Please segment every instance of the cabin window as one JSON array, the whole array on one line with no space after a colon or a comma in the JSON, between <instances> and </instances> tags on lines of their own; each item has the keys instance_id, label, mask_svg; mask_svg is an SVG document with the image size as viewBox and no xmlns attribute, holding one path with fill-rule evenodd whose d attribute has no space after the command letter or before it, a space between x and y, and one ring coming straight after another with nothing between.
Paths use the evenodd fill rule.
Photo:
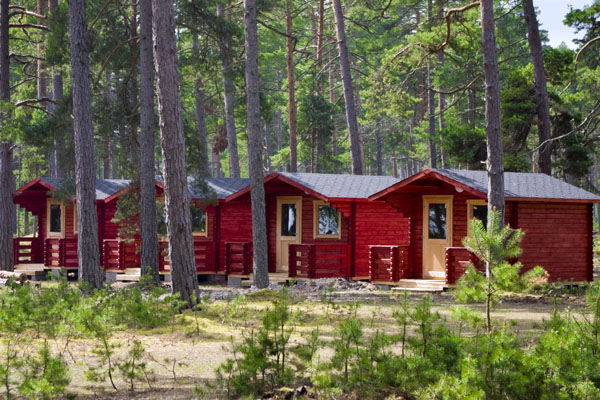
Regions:
<instances>
[{"instance_id":1,"label":"cabin window","mask_svg":"<svg viewBox=\"0 0 600 400\"><path fill-rule=\"evenodd\" d=\"M58 237L60 238L64 237L64 206L61 202L49 200L47 206L47 237Z\"/></svg>"},{"instance_id":2,"label":"cabin window","mask_svg":"<svg viewBox=\"0 0 600 400\"><path fill-rule=\"evenodd\" d=\"M192 230L194 235L201 236L207 236L207 214L201 209L192 204L190 207L190 210L192 222Z\"/></svg>"},{"instance_id":3,"label":"cabin window","mask_svg":"<svg viewBox=\"0 0 600 400\"><path fill-rule=\"evenodd\" d=\"M283 203L285 204L281 204L281 236L287 236L296 237L296 204L287 204Z\"/></svg>"},{"instance_id":4,"label":"cabin window","mask_svg":"<svg viewBox=\"0 0 600 400\"><path fill-rule=\"evenodd\" d=\"M446 205L443 203L430 203L429 206L429 239L446 239Z\"/></svg>"},{"instance_id":5,"label":"cabin window","mask_svg":"<svg viewBox=\"0 0 600 400\"><path fill-rule=\"evenodd\" d=\"M314 238L340 238L341 230L341 214L333 207L327 203L322 201L314 201L313 205L314 215Z\"/></svg>"},{"instance_id":6,"label":"cabin window","mask_svg":"<svg viewBox=\"0 0 600 400\"><path fill-rule=\"evenodd\" d=\"M467 221L469 231L470 229L470 221L474 218L482 221L484 227L487 227L487 202L484 200L467 200Z\"/></svg>"}]
</instances>

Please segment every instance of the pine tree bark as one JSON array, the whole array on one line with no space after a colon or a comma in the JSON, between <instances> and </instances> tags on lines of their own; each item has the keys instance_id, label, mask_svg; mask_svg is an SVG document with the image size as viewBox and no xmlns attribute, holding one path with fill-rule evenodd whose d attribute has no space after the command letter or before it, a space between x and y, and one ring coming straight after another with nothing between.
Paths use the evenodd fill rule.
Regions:
<instances>
[{"instance_id":1,"label":"pine tree bark","mask_svg":"<svg viewBox=\"0 0 600 400\"><path fill-rule=\"evenodd\" d=\"M264 124L265 146L265 165L267 173L268 174L272 173L272 168L270 156L272 155L271 134L271 127L272 123L269 123L265 122Z\"/></svg>"},{"instance_id":2,"label":"pine tree bark","mask_svg":"<svg viewBox=\"0 0 600 400\"><path fill-rule=\"evenodd\" d=\"M443 134L446 127L445 116L446 97L443 92L444 88L440 83L438 97L438 107L439 137L441 160L442 168L448 168L448 157L446 152L444 149L444 139ZM437 57L441 67L443 66L444 60L444 51L442 50L438 52Z\"/></svg>"},{"instance_id":3,"label":"pine tree bark","mask_svg":"<svg viewBox=\"0 0 600 400\"><path fill-rule=\"evenodd\" d=\"M551 145L549 141L551 138L551 128L548 96L544 66L542 45L541 43L537 18L532 0L523 0L523 4L524 14L528 29L528 40L530 48L533 67L534 71L535 87L538 121L538 134L540 146L538 164L539 172L550 175L551 173Z\"/></svg>"},{"instance_id":4,"label":"pine tree bark","mask_svg":"<svg viewBox=\"0 0 600 400\"><path fill-rule=\"evenodd\" d=\"M198 176L205 178L210 177L210 172L208 154L207 136L204 103L204 86L201 78L198 73L195 80L195 111L196 127L198 136L197 140L198 146L198 163L197 170ZM199 52L198 37L195 33L193 36L193 53L195 60L200 58Z\"/></svg>"},{"instance_id":5,"label":"pine tree bark","mask_svg":"<svg viewBox=\"0 0 600 400\"><path fill-rule=\"evenodd\" d=\"M430 168L437 168L436 128L435 111L436 107L435 100L435 93L433 89L433 67L431 66L431 62L428 62L426 67L427 91L428 121L428 129L429 135L428 139L429 145L429 162ZM427 0L427 22L431 24L432 16L432 0Z\"/></svg>"},{"instance_id":6,"label":"pine tree bark","mask_svg":"<svg viewBox=\"0 0 600 400\"><path fill-rule=\"evenodd\" d=\"M240 167L239 160L234 112L235 104L235 87L231 76L233 73L233 64L231 44L230 40L226 36L220 44L221 48L222 78L224 89L225 123L228 143L229 161L229 167L230 177L235 178L240 178ZM223 8L223 4L219 3L217 6L217 16L224 17Z\"/></svg>"},{"instance_id":7,"label":"pine tree bark","mask_svg":"<svg viewBox=\"0 0 600 400\"><path fill-rule=\"evenodd\" d=\"M440 151L442 168L448 168L448 157L446 152L444 149L444 140L443 136L446 126L445 117L446 95L443 93L444 89L440 82L438 95L439 129L439 135ZM444 0L438 0L437 3L438 19L443 21L444 15ZM443 69L445 57L443 48L437 53L437 57L440 69Z\"/></svg>"},{"instance_id":8,"label":"pine tree bark","mask_svg":"<svg viewBox=\"0 0 600 400\"><path fill-rule=\"evenodd\" d=\"M108 127L102 131L102 157L103 179L110 179L111 175L111 155L114 157L112 153L110 135L111 137L112 124L108 124ZM106 84L104 96L104 101L107 108L107 118L111 119L113 103L112 90L112 73L109 71L106 72Z\"/></svg>"},{"instance_id":9,"label":"pine tree bark","mask_svg":"<svg viewBox=\"0 0 600 400\"><path fill-rule=\"evenodd\" d=\"M141 273L151 277L154 282L159 282L158 247L158 239L156 213L155 154L155 125L154 98L154 72L152 42L152 5L150 1L143 1L139 3L140 9L140 37L139 41L140 85L140 208L141 250Z\"/></svg>"},{"instance_id":10,"label":"pine tree bark","mask_svg":"<svg viewBox=\"0 0 600 400\"><path fill-rule=\"evenodd\" d=\"M14 226L12 194L14 177L13 176L13 166L12 143L4 139L0 141L0 270L13 271L13 256L12 239ZM10 83L9 76L10 70L9 47L9 0L0 0L0 101L10 102ZM8 117L6 109L0 108L0 130L4 125Z\"/></svg>"},{"instance_id":11,"label":"pine tree bark","mask_svg":"<svg viewBox=\"0 0 600 400\"><path fill-rule=\"evenodd\" d=\"M318 27L317 58L317 71L321 72L322 65L323 59L324 32L324 14L325 10L324 5L324 0L318 0ZM319 79L319 92L322 92L322 79Z\"/></svg>"},{"instance_id":12,"label":"pine tree bark","mask_svg":"<svg viewBox=\"0 0 600 400\"><path fill-rule=\"evenodd\" d=\"M71 66L71 80L73 104L73 120L75 148L75 171L78 233L78 256L79 272L81 279L94 289L102 288L103 274L100 268L98 233L98 224L96 207L95 186L94 140L92 125L92 114L89 57L87 45L87 30L86 5L84 1L69 0L68 4L69 18L69 31Z\"/></svg>"},{"instance_id":13,"label":"pine tree bark","mask_svg":"<svg viewBox=\"0 0 600 400\"><path fill-rule=\"evenodd\" d=\"M45 60L43 52L42 44L45 38L44 31L41 31L42 37L42 41L37 44L37 58L38 56L37 65L37 98L39 99L47 97L47 80L46 67ZM37 0L37 5L36 10L39 15L45 15L45 7L44 0ZM38 22L39 25L44 26L44 19L40 18L39 17ZM47 103L43 101L39 103L41 107L46 107Z\"/></svg>"},{"instance_id":14,"label":"pine tree bark","mask_svg":"<svg viewBox=\"0 0 600 400\"><path fill-rule=\"evenodd\" d=\"M375 129L376 137L376 157L377 171L377 175L381 176L384 175L383 166L383 141L382 124L379 119L376 123L376 131Z\"/></svg>"},{"instance_id":15,"label":"pine tree bark","mask_svg":"<svg viewBox=\"0 0 600 400\"><path fill-rule=\"evenodd\" d=\"M494 0L481 0L482 42L485 85L485 98L486 102L485 111L487 146L488 197L488 214L494 209L501 214L500 220L504 221L505 202L504 197L504 181L503 152L501 126L500 91L499 84L499 72L494 23Z\"/></svg>"},{"instance_id":16,"label":"pine tree bark","mask_svg":"<svg viewBox=\"0 0 600 400\"><path fill-rule=\"evenodd\" d=\"M51 172L51 176L59 178L63 178L66 174L64 165L63 154L65 147L65 133L61 130L54 132L54 141L52 153L53 163L54 168ZM52 98L55 103L50 103L51 110L54 111L56 107L63 99L63 77L61 72L53 69L52 72ZM48 0L48 7L50 16L57 8L58 4L58 0Z\"/></svg>"},{"instance_id":17,"label":"pine tree bark","mask_svg":"<svg viewBox=\"0 0 600 400\"><path fill-rule=\"evenodd\" d=\"M328 83L329 101L332 105L334 111L335 109L335 104L336 100L335 95L335 74L333 58L331 54L330 56L328 72ZM338 152L337 131L335 125L335 113L332 119L334 119L334 123L332 135L332 153L333 157L336 157ZM329 28L333 30L331 24Z\"/></svg>"},{"instance_id":18,"label":"pine tree bark","mask_svg":"<svg viewBox=\"0 0 600 400\"><path fill-rule=\"evenodd\" d=\"M289 172L297 172L297 107L295 97L295 76L293 56L294 45L293 32L293 23L291 13L291 0L286 0L286 55L287 73L288 95L288 109L289 131L290 161Z\"/></svg>"},{"instance_id":19,"label":"pine tree bark","mask_svg":"<svg viewBox=\"0 0 600 400\"><path fill-rule=\"evenodd\" d=\"M263 181L261 124L259 88L257 17L256 0L244 0L245 57L246 93L248 141L249 174L251 187L251 198L254 266L254 284L259 288L265 288L269 286L268 263L268 258L264 188Z\"/></svg>"},{"instance_id":20,"label":"pine tree bark","mask_svg":"<svg viewBox=\"0 0 600 400\"><path fill-rule=\"evenodd\" d=\"M173 287L173 292L179 293L181 299L191 307L199 301L191 224L190 203L187 181L185 154L179 85L173 4L172 0L152 0L153 22L153 38L160 131L163 162L163 174L165 189L165 202L167 218L167 231L169 242L169 254Z\"/></svg>"},{"instance_id":21,"label":"pine tree bark","mask_svg":"<svg viewBox=\"0 0 600 400\"><path fill-rule=\"evenodd\" d=\"M347 47L341 0L333 0L333 5L336 24L336 29L342 79L346 113L346 117L350 144L352 167L352 173L355 175L362 175L363 173L360 144L358 123L357 119L350 66L349 56Z\"/></svg>"},{"instance_id":22,"label":"pine tree bark","mask_svg":"<svg viewBox=\"0 0 600 400\"><path fill-rule=\"evenodd\" d=\"M436 129L435 111L436 107L435 97L435 93L432 86L433 85L432 68L429 62L426 69L427 79L427 87L428 121L429 161L430 168L437 168Z\"/></svg>"}]
</instances>

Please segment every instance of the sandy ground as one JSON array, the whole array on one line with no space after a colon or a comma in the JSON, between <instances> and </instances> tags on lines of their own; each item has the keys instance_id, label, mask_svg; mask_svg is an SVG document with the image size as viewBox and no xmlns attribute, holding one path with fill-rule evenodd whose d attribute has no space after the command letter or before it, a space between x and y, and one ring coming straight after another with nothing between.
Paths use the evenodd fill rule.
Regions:
<instances>
[{"instance_id":1,"label":"sandy ground","mask_svg":"<svg viewBox=\"0 0 600 400\"><path fill-rule=\"evenodd\" d=\"M123 358L134 339L142 341L146 351L145 360L150 371L150 388L147 382L135 382L135 391L128 390L128 384L116 376L115 381L118 390L114 390L109 382L93 383L87 380L85 374L87 366L95 363L95 357L91 351L95 344L92 340L74 340L68 345L67 360L71 369L72 382L69 388L69 397L80 399L190 399L195 398L212 399L227 398L211 385L215 377L215 368L229 357L232 341L240 338L242 320L238 318L227 319L234 295L241 293L246 295L247 318L243 320L246 325L255 325L259 323L260 312L270 305L271 293L207 286L201 288L207 297L223 299L208 301L197 314L187 313L185 317L186 324L159 328L151 331L119 332L113 336L113 343L120 345L116 350L115 358ZM377 290L373 287L354 286L333 291L319 289L291 290L298 300L292 307L300 312L301 325L296 329L291 342L302 341L301 334L319 325L322 339L331 340L336 322L342 320L351 310L345 305L352 301L360 304L358 314L369 327L366 331L381 330L391 333L398 332L392 315L404 294ZM525 338L540 335L539 323L550 316L555 307L564 312L568 306L575 313L582 310L584 303L581 297L564 297L558 301L537 296L527 296L507 299L496 305L493 311L493 319L499 322L507 320L514 321L519 334ZM451 310L456 304L450 293L445 292L440 294L433 294L434 311L439 312L444 319L451 320ZM412 294L408 297L413 304L420 300L423 294ZM324 295L328 296L337 307L317 299ZM54 350L64 349L64 342L53 342ZM472 309L484 312L484 305L468 305Z\"/></svg>"}]
</instances>

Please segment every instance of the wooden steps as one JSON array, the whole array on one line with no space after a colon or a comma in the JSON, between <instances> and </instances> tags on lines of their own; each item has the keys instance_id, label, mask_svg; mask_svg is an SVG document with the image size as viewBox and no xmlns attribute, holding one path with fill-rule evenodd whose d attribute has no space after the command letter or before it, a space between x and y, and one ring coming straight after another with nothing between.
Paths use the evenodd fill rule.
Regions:
<instances>
[{"instance_id":1,"label":"wooden steps","mask_svg":"<svg viewBox=\"0 0 600 400\"><path fill-rule=\"evenodd\" d=\"M397 282L393 283L392 291L400 291L423 292L440 292L444 290L448 286L444 280L424 279L402 279Z\"/></svg>"},{"instance_id":2,"label":"wooden steps","mask_svg":"<svg viewBox=\"0 0 600 400\"><path fill-rule=\"evenodd\" d=\"M288 276L288 272L279 272L277 273L269 273L269 282L283 285L287 282L302 280L306 280L307 279L291 278ZM251 274L242 278L241 285L243 287L250 287L254 285L253 275Z\"/></svg>"},{"instance_id":3,"label":"wooden steps","mask_svg":"<svg viewBox=\"0 0 600 400\"><path fill-rule=\"evenodd\" d=\"M139 281L141 276L141 268L125 268L122 273L118 273L116 276L116 280L119 281Z\"/></svg>"},{"instance_id":4,"label":"wooden steps","mask_svg":"<svg viewBox=\"0 0 600 400\"><path fill-rule=\"evenodd\" d=\"M44 280L46 276L46 267L42 263L38 264L18 264L14 265L14 271L28 276L29 279L34 280Z\"/></svg>"}]
</instances>

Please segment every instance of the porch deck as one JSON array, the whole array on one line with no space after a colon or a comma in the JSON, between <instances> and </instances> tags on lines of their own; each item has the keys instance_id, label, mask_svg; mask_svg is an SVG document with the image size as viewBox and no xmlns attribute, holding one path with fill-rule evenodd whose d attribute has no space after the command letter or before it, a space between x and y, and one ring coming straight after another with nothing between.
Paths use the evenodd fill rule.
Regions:
<instances>
[{"instance_id":1,"label":"porch deck","mask_svg":"<svg viewBox=\"0 0 600 400\"><path fill-rule=\"evenodd\" d=\"M402 288L412 288L421 287L426 289L443 288L452 286L464 272L469 263L478 264L477 258L462 247L449 247L445 249L445 273L440 274L440 280L410 279L415 277L410 245L369 245L369 276L353 276L351 246L344 244L291 244L289 247L288 272L270 273L271 281L278 283L300 280L327 278L346 278L356 280L368 280L376 284ZM43 274L44 269L74 269L78 267L76 238L64 239L47 238L43 241L39 238L24 237L14 239L14 262L17 267L31 275ZM195 241L194 246L197 275L225 275L242 279L245 285L252 285L252 242L225 242L225 265L217 267L218 261L211 242ZM128 241L113 239L104 239L102 249L102 265L107 272L117 273L117 280L139 280L140 272L140 240ZM170 263L168 257L168 242L160 241L159 269L162 275L170 275Z\"/></svg>"}]
</instances>

